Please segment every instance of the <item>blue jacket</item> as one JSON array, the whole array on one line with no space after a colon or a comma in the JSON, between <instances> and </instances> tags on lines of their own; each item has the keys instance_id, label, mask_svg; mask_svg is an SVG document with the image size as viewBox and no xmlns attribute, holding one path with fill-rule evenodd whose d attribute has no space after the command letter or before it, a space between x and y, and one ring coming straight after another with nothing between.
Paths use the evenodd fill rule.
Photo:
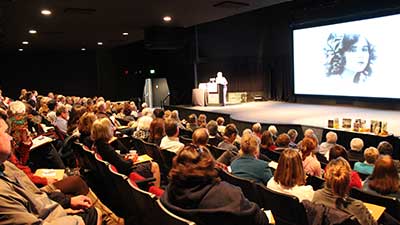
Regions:
<instances>
[{"instance_id":1,"label":"blue jacket","mask_svg":"<svg viewBox=\"0 0 400 225\"><path fill-rule=\"evenodd\" d=\"M266 184L268 181L272 176L271 170L268 167L268 165L266 161L261 160L257 159L253 156L249 155L243 155L232 162L231 166L232 172L232 174L236 175L236 176L255 181L258 183Z\"/></svg>"}]
</instances>

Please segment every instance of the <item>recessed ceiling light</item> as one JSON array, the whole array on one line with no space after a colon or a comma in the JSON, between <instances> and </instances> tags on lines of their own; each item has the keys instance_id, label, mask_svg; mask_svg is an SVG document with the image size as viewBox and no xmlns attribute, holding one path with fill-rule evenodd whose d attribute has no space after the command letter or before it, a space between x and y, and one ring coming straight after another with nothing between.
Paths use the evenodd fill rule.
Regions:
<instances>
[{"instance_id":1,"label":"recessed ceiling light","mask_svg":"<svg viewBox=\"0 0 400 225\"><path fill-rule=\"evenodd\" d=\"M37 30L32 29L28 31L30 32L28 33L32 34L36 34L37 32Z\"/></svg>"},{"instance_id":2,"label":"recessed ceiling light","mask_svg":"<svg viewBox=\"0 0 400 225\"><path fill-rule=\"evenodd\" d=\"M123 36L128 36L130 34L127 32L122 33Z\"/></svg>"},{"instance_id":3,"label":"recessed ceiling light","mask_svg":"<svg viewBox=\"0 0 400 225\"><path fill-rule=\"evenodd\" d=\"M22 44L24 45L28 45L30 43L27 41L23 41Z\"/></svg>"},{"instance_id":4,"label":"recessed ceiling light","mask_svg":"<svg viewBox=\"0 0 400 225\"><path fill-rule=\"evenodd\" d=\"M51 11L47 9L43 9L42 11L41 9L41 14L47 16L51 15L53 13Z\"/></svg>"},{"instance_id":5,"label":"recessed ceiling light","mask_svg":"<svg viewBox=\"0 0 400 225\"><path fill-rule=\"evenodd\" d=\"M169 16L165 16L164 18L163 16L163 20L166 22L169 22L173 19Z\"/></svg>"},{"instance_id":6,"label":"recessed ceiling light","mask_svg":"<svg viewBox=\"0 0 400 225\"><path fill-rule=\"evenodd\" d=\"M21 52L24 50L21 48L19 49L17 50Z\"/></svg>"},{"instance_id":7,"label":"recessed ceiling light","mask_svg":"<svg viewBox=\"0 0 400 225\"><path fill-rule=\"evenodd\" d=\"M103 42L98 42L97 45L101 45L99 46L103 45Z\"/></svg>"},{"instance_id":8,"label":"recessed ceiling light","mask_svg":"<svg viewBox=\"0 0 400 225\"><path fill-rule=\"evenodd\" d=\"M81 51L86 51L86 48L81 48Z\"/></svg>"}]
</instances>

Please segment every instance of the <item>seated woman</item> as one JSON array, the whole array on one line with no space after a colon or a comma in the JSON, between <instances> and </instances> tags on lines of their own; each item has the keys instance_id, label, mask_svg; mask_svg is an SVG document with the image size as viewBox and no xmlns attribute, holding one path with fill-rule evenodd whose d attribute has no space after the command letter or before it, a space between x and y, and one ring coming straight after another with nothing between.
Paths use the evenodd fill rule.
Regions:
<instances>
[{"instance_id":1,"label":"seated woman","mask_svg":"<svg viewBox=\"0 0 400 225\"><path fill-rule=\"evenodd\" d=\"M161 198L161 202L170 210L174 213L194 221L199 225L212 224L222 224L226 225L237 224L254 224L252 225L268 224L268 219L262 210L254 203L247 200L239 188L222 181L218 180L218 173L215 169L215 161L212 155L205 149L192 145L188 145L181 150L174 159L172 168L169 174L170 182L164 194Z\"/></svg>"},{"instance_id":2,"label":"seated woman","mask_svg":"<svg viewBox=\"0 0 400 225\"><path fill-rule=\"evenodd\" d=\"M343 146L336 144L332 146L329 151L329 159L332 160L341 157L347 161L348 163L348 155L346 150ZM359 188L363 187L362 186L361 179L359 175L356 171L352 170L351 173L350 188L354 187Z\"/></svg>"},{"instance_id":3,"label":"seated woman","mask_svg":"<svg viewBox=\"0 0 400 225\"><path fill-rule=\"evenodd\" d=\"M363 162L356 162L354 165L354 170L360 173L370 175L373 173L375 161L378 159L379 155L379 150L374 147L370 147L366 149L365 148L364 155L365 161Z\"/></svg>"},{"instance_id":4,"label":"seated woman","mask_svg":"<svg viewBox=\"0 0 400 225\"><path fill-rule=\"evenodd\" d=\"M279 192L296 196L300 201L307 200L312 201L314 193L312 186L306 185L305 175L300 154L298 152L289 148L283 151L279 159L278 165L273 178L268 181L267 187L271 189Z\"/></svg>"},{"instance_id":5,"label":"seated woman","mask_svg":"<svg viewBox=\"0 0 400 225\"><path fill-rule=\"evenodd\" d=\"M380 157L375 163L375 167L371 176L367 178L362 188L366 191L372 192L376 194L379 194L387 196L396 197L400 202L400 182L396 167L393 160L389 155L385 155Z\"/></svg>"},{"instance_id":6,"label":"seated woman","mask_svg":"<svg viewBox=\"0 0 400 225\"><path fill-rule=\"evenodd\" d=\"M91 148L94 142L93 141L90 136L91 134L91 129L94 122L97 118L95 114L92 112L85 112L80 118L78 124L78 129L80 134L79 139L80 143L81 143L86 146L86 147Z\"/></svg>"},{"instance_id":7,"label":"seated woman","mask_svg":"<svg viewBox=\"0 0 400 225\"><path fill-rule=\"evenodd\" d=\"M298 146L299 149L301 154L303 166L305 173L312 176L321 176L322 174L321 164L320 163L316 157L313 151L316 149L317 145L313 138L307 137L305 137Z\"/></svg>"},{"instance_id":8,"label":"seated woman","mask_svg":"<svg viewBox=\"0 0 400 225\"><path fill-rule=\"evenodd\" d=\"M373 218L367 209L361 201L348 197L350 180L351 169L349 163L343 158L339 157L339 158L331 160L326 167L325 172L325 187L315 192L312 202L322 204L328 207L335 208L339 209L348 213L355 216L360 224L365 225L376 225L377 223Z\"/></svg>"},{"instance_id":9,"label":"seated woman","mask_svg":"<svg viewBox=\"0 0 400 225\"><path fill-rule=\"evenodd\" d=\"M114 129L109 119L107 118L103 118L98 120L93 123L91 133L91 137L94 142L94 148L97 153L106 161L115 166L119 172L123 174L128 175L132 172L136 172L145 177L153 177L156 179L155 184L156 187L159 187L160 183L160 172L158 164L156 162L146 163L141 163L134 166L132 159L125 159L116 152L109 142L113 137Z\"/></svg>"},{"instance_id":10,"label":"seated woman","mask_svg":"<svg viewBox=\"0 0 400 225\"><path fill-rule=\"evenodd\" d=\"M154 118L150 125L149 133L148 142L153 143L159 146L160 146L161 140L165 135L165 128L164 119L158 118Z\"/></svg>"},{"instance_id":11,"label":"seated woman","mask_svg":"<svg viewBox=\"0 0 400 225\"><path fill-rule=\"evenodd\" d=\"M232 174L244 178L256 181L258 183L266 184L272 176L271 170L269 169L266 161L260 160L255 157L259 152L259 147L256 136L251 134L245 134L241 139L241 144L240 157L234 160L231 164Z\"/></svg>"},{"instance_id":12,"label":"seated woman","mask_svg":"<svg viewBox=\"0 0 400 225\"><path fill-rule=\"evenodd\" d=\"M264 154L265 154L264 151L273 151L277 148L275 144L271 133L269 133L271 132L267 130L263 132L261 137L260 152Z\"/></svg>"}]
</instances>

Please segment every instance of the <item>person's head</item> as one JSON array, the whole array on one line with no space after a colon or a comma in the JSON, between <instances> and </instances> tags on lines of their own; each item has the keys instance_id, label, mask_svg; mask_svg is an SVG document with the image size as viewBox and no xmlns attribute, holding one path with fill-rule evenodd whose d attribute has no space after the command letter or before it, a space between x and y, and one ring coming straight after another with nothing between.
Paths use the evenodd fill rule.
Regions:
<instances>
[{"instance_id":1,"label":"person's head","mask_svg":"<svg viewBox=\"0 0 400 225\"><path fill-rule=\"evenodd\" d=\"M356 151L359 152L363 149L364 145L364 143L362 139L358 138L353 138L350 143L350 147L352 151Z\"/></svg>"},{"instance_id":2,"label":"person's head","mask_svg":"<svg viewBox=\"0 0 400 225\"><path fill-rule=\"evenodd\" d=\"M63 105L62 105L58 107L56 111L56 116L59 117L60 117L66 120L69 120L69 112L67 108Z\"/></svg>"},{"instance_id":3,"label":"person's head","mask_svg":"<svg viewBox=\"0 0 400 225\"><path fill-rule=\"evenodd\" d=\"M47 105L50 111L54 111L56 109L57 103L54 99L50 99L47 103Z\"/></svg>"},{"instance_id":4,"label":"person's head","mask_svg":"<svg viewBox=\"0 0 400 225\"><path fill-rule=\"evenodd\" d=\"M274 143L271 132L267 130L266 130L262 133L261 140L261 146L264 147L268 147L274 145Z\"/></svg>"},{"instance_id":5,"label":"person's head","mask_svg":"<svg viewBox=\"0 0 400 225\"><path fill-rule=\"evenodd\" d=\"M165 110L164 115L164 117L162 118L166 119L171 117L172 112L169 110Z\"/></svg>"},{"instance_id":6,"label":"person's head","mask_svg":"<svg viewBox=\"0 0 400 225\"><path fill-rule=\"evenodd\" d=\"M290 129L289 131L288 129L287 135L288 133L291 142L296 142L296 139L298 135L298 132L294 129Z\"/></svg>"},{"instance_id":7,"label":"person's head","mask_svg":"<svg viewBox=\"0 0 400 225\"><path fill-rule=\"evenodd\" d=\"M354 83L358 83L360 78L361 73L369 77L372 73L371 64L375 59L375 51L373 47L366 38L358 34L348 34L340 35L333 33L328 36L328 45L326 49L326 55L328 60L326 64L327 66L327 76L336 75L342 74L346 70L356 75L353 81Z\"/></svg>"},{"instance_id":8,"label":"person's head","mask_svg":"<svg viewBox=\"0 0 400 225\"><path fill-rule=\"evenodd\" d=\"M316 150L317 144L313 138L309 137L305 137L301 142L301 143L298 147L302 155L303 160L312 153L315 148Z\"/></svg>"},{"instance_id":9,"label":"person's head","mask_svg":"<svg viewBox=\"0 0 400 225\"><path fill-rule=\"evenodd\" d=\"M95 114L91 112L85 112L80 118L78 124L78 129L81 134L90 135L92 127L92 126L94 122L97 118Z\"/></svg>"},{"instance_id":10,"label":"person's head","mask_svg":"<svg viewBox=\"0 0 400 225\"><path fill-rule=\"evenodd\" d=\"M343 198L344 197L348 194L351 175L351 168L349 164L346 160L341 157L339 157L339 158L331 160L327 165L325 169L325 184L333 193L334 194Z\"/></svg>"},{"instance_id":11,"label":"person's head","mask_svg":"<svg viewBox=\"0 0 400 225\"><path fill-rule=\"evenodd\" d=\"M224 138L230 140L228 141L233 142L235 140L238 133L238 131L236 127L236 125L231 123L226 126L224 134Z\"/></svg>"},{"instance_id":12,"label":"person's head","mask_svg":"<svg viewBox=\"0 0 400 225\"><path fill-rule=\"evenodd\" d=\"M157 108L153 110L153 114L155 117L156 118L163 118L164 116L164 110L159 108Z\"/></svg>"},{"instance_id":13,"label":"person's head","mask_svg":"<svg viewBox=\"0 0 400 225\"><path fill-rule=\"evenodd\" d=\"M218 125L221 126L223 125L225 121L223 117L218 117L216 121L217 121Z\"/></svg>"},{"instance_id":14,"label":"person's head","mask_svg":"<svg viewBox=\"0 0 400 225\"><path fill-rule=\"evenodd\" d=\"M87 111L87 108L84 106L78 105L74 105L70 113L70 119L68 121L68 125L75 124L79 121L80 117Z\"/></svg>"},{"instance_id":15,"label":"person's head","mask_svg":"<svg viewBox=\"0 0 400 225\"><path fill-rule=\"evenodd\" d=\"M262 129L261 124L260 123L256 123L252 125L252 131L256 134L260 134Z\"/></svg>"},{"instance_id":16,"label":"person's head","mask_svg":"<svg viewBox=\"0 0 400 225\"><path fill-rule=\"evenodd\" d=\"M342 146L338 144L336 144L330 148L329 155L329 160L332 160L341 157L346 160L348 161L348 155L346 149Z\"/></svg>"},{"instance_id":17,"label":"person's head","mask_svg":"<svg viewBox=\"0 0 400 225\"><path fill-rule=\"evenodd\" d=\"M103 141L107 142L113 137L114 129L109 119L107 118L103 118L95 121L94 122L92 126L91 132L91 136L92 140L97 141Z\"/></svg>"},{"instance_id":18,"label":"person's head","mask_svg":"<svg viewBox=\"0 0 400 225\"><path fill-rule=\"evenodd\" d=\"M305 175L300 154L298 152L291 149L285 149L281 154L279 160L277 168L274 174L274 180L281 185L286 187L291 188L297 185L303 185L306 183L305 179Z\"/></svg>"},{"instance_id":19,"label":"person's head","mask_svg":"<svg viewBox=\"0 0 400 225\"><path fill-rule=\"evenodd\" d=\"M188 145L178 152L176 157L174 157L172 167L169 173L169 177L170 181L173 185L182 186L188 186L197 185L200 183L205 184L212 183L218 179L218 173L215 169L215 161L213 157L208 150L202 148L194 145Z\"/></svg>"},{"instance_id":20,"label":"person's head","mask_svg":"<svg viewBox=\"0 0 400 225\"><path fill-rule=\"evenodd\" d=\"M190 114L188 118L188 123L193 124L197 124L197 118L196 114Z\"/></svg>"},{"instance_id":21,"label":"person's head","mask_svg":"<svg viewBox=\"0 0 400 225\"><path fill-rule=\"evenodd\" d=\"M149 132L151 133L149 134L150 138L156 140L156 139L160 139L165 135L164 120L160 118L157 118L153 119L150 125Z\"/></svg>"},{"instance_id":22,"label":"person's head","mask_svg":"<svg viewBox=\"0 0 400 225\"><path fill-rule=\"evenodd\" d=\"M138 119L137 131L138 130L143 130L148 131L150 129L150 125L153 119L151 118L153 117L147 116L143 116Z\"/></svg>"},{"instance_id":23,"label":"person's head","mask_svg":"<svg viewBox=\"0 0 400 225\"><path fill-rule=\"evenodd\" d=\"M194 145L199 146L206 146L208 142L209 136L208 130L205 128L199 128L194 131L192 135L192 141Z\"/></svg>"},{"instance_id":24,"label":"person's head","mask_svg":"<svg viewBox=\"0 0 400 225\"><path fill-rule=\"evenodd\" d=\"M304 132L304 137L310 137L316 134L314 132L310 127L308 130L307 128Z\"/></svg>"},{"instance_id":25,"label":"person's head","mask_svg":"<svg viewBox=\"0 0 400 225\"><path fill-rule=\"evenodd\" d=\"M11 102L9 106L9 110L11 114L12 115L21 114L25 114L26 110L26 107L24 103L20 101L13 101L15 102Z\"/></svg>"},{"instance_id":26,"label":"person's head","mask_svg":"<svg viewBox=\"0 0 400 225\"><path fill-rule=\"evenodd\" d=\"M242 136L240 144L242 153L245 154L250 155L254 155L258 154L259 150L259 145L256 136L252 134L246 134Z\"/></svg>"},{"instance_id":27,"label":"person's head","mask_svg":"<svg viewBox=\"0 0 400 225\"><path fill-rule=\"evenodd\" d=\"M278 132L277 128L275 127L277 126L271 125L268 127L268 131L274 136L276 136Z\"/></svg>"},{"instance_id":28,"label":"person's head","mask_svg":"<svg viewBox=\"0 0 400 225\"><path fill-rule=\"evenodd\" d=\"M50 99L54 99L55 97L53 92L49 92L48 95L48 96Z\"/></svg>"},{"instance_id":29,"label":"person's head","mask_svg":"<svg viewBox=\"0 0 400 225\"><path fill-rule=\"evenodd\" d=\"M177 137L179 136L179 132L178 123L177 121L171 118L167 119L166 119L164 124L165 128L165 132L168 137Z\"/></svg>"},{"instance_id":30,"label":"person's head","mask_svg":"<svg viewBox=\"0 0 400 225\"><path fill-rule=\"evenodd\" d=\"M384 195L398 192L400 185L399 177L397 171L396 167L391 157L387 155L380 157L376 162L372 175L370 176L368 184L371 189L379 193Z\"/></svg>"},{"instance_id":31,"label":"person's head","mask_svg":"<svg viewBox=\"0 0 400 225\"><path fill-rule=\"evenodd\" d=\"M97 111L98 112L100 112L105 113L106 111L106 103L103 101L98 101L96 105Z\"/></svg>"},{"instance_id":32,"label":"person's head","mask_svg":"<svg viewBox=\"0 0 400 225\"><path fill-rule=\"evenodd\" d=\"M379 151L374 147L370 147L366 149L365 148L364 155L365 161L369 164L375 164L375 163L379 156Z\"/></svg>"},{"instance_id":33,"label":"person's head","mask_svg":"<svg viewBox=\"0 0 400 225\"><path fill-rule=\"evenodd\" d=\"M11 145L11 143L12 137L7 133L8 127L7 123L5 122L3 118L0 118L0 164L7 160L10 155L12 150Z\"/></svg>"},{"instance_id":34,"label":"person's head","mask_svg":"<svg viewBox=\"0 0 400 225\"><path fill-rule=\"evenodd\" d=\"M175 119L179 124L180 121L179 114L178 110L173 110L171 113L171 119Z\"/></svg>"},{"instance_id":35,"label":"person's head","mask_svg":"<svg viewBox=\"0 0 400 225\"><path fill-rule=\"evenodd\" d=\"M207 123L206 127L208 131L210 136L216 136L218 132L218 125L216 121L215 120L211 120Z\"/></svg>"},{"instance_id":36,"label":"person's head","mask_svg":"<svg viewBox=\"0 0 400 225\"><path fill-rule=\"evenodd\" d=\"M337 141L337 134L335 132L331 131L327 133L326 136L326 142L328 143L335 144Z\"/></svg>"},{"instance_id":37,"label":"person's head","mask_svg":"<svg viewBox=\"0 0 400 225\"><path fill-rule=\"evenodd\" d=\"M207 116L204 114L199 114L198 121L197 119L198 126L203 127L205 127L207 123Z\"/></svg>"},{"instance_id":38,"label":"person's head","mask_svg":"<svg viewBox=\"0 0 400 225\"><path fill-rule=\"evenodd\" d=\"M248 128L244 129L242 132L242 136L244 136L246 134L253 134L252 130Z\"/></svg>"},{"instance_id":39,"label":"person's head","mask_svg":"<svg viewBox=\"0 0 400 225\"><path fill-rule=\"evenodd\" d=\"M277 147L285 147L285 148L289 147L290 139L289 135L285 133L283 133L279 135L276 140L275 143Z\"/></svg>"},{"instance_id":40,"label":"person's head","mask_svg":"<svg viewBox=\"0 0 400 225\"><path fill-rule=\"evenodd\" d=\"M377 148L380 154L385 155L389 155L391 156L393 152L393 147L390 143L386 141L383 141L379 143Z\"/></svg>"}]
</instances>

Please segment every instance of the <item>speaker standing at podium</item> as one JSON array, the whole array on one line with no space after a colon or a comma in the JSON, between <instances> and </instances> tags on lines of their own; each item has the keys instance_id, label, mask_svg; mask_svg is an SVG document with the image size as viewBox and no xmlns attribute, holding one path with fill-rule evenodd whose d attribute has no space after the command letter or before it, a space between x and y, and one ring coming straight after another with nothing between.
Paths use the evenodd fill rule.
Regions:
<instances>
[{"instance_id":1,"label":"speaker standing at podium","mask_svg":"<svg viewBox=\"0 0 400 225\"><path fill-rule=\"evenodd\" d=\"M217 75L216 80L217 86L218 84L219 101L221 105L225 105L226 103L227 85L228 83L226 79L223 75L222 72L218 72ZM222 91L219 89L222 88Z\"/></svg>"}]
</instances>

